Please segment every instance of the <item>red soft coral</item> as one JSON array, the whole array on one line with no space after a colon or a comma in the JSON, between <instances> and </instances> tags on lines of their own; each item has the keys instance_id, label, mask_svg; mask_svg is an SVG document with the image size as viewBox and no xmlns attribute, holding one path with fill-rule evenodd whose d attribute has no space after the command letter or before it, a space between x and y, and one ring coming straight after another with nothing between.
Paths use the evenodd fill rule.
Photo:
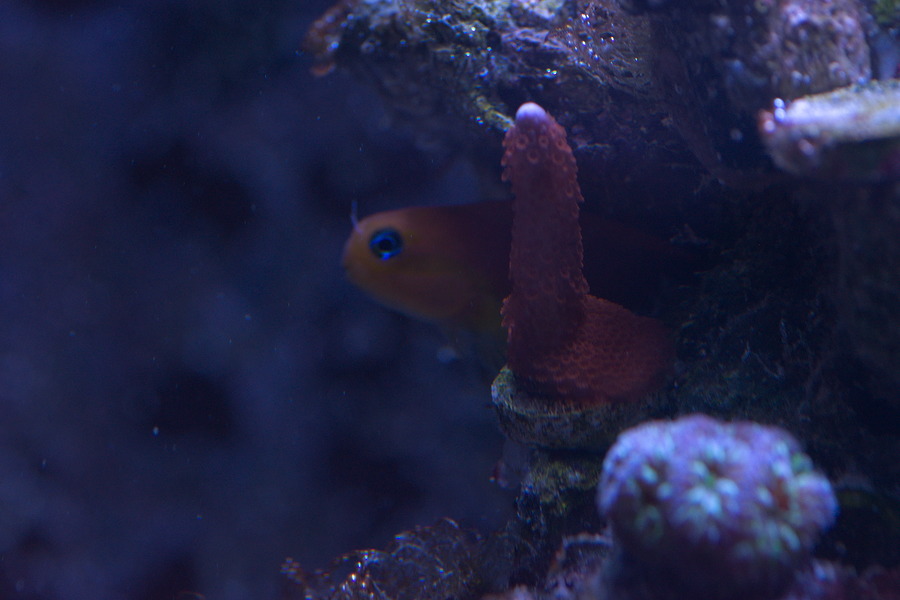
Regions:
<instances>
[{"instance_id":1,"label":"red soft coral","mask_svg":"<svg viewBox=\"0 0 900 600\"><path fill-rule=\"evenodd\" d=\"M515 198L510 263L511 292L503 307L503 323L508 331L508 365L518 379L527 381L543 394L585 405L636 400L660 386L672 361L671 343L663 326L656 320L635 315L620 305L589 295L587 282L582 272L583 251L578 208L583 199L577 180L577 167L564 130L541 106L526 102L517 112L515 124L506 134L503 179L511 182Z\"/></svg>"}]
</instances>

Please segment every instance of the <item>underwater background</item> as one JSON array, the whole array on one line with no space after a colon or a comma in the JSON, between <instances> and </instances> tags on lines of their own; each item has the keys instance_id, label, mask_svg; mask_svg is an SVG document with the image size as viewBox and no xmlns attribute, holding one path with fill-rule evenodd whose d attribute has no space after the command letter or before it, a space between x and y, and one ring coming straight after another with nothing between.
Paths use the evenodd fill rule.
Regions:
<instances>
[{"instance_id":1,"label":"underwater background","mask_svg":"<svg viewBox=\"0 0 900 600\"><path fill-rule=\"evenodd\" d=\"M876 600L900 598L900 79L900 4L887 0L224 0L5 0L0 6L0 599L171 598L622 600ZM425 314L453 294L428 294L448 260L453 283L473 283L498 262L513 280L474 321ZM380 229L368 240L367 218L384 210L509 200L515 189L503 236L478 210L424 211L410 230ZM434 261L390 281L392 266L425 250ZM508 292L503 325L510 330L505 369L498 306ZM569 303L547 302L551 287Z\"/></svg>"},{"instance_id":2,"label":"underwater background","mask_svg":"<svg viewBox=\"0 0 900 600\"><path fill-rule=\"evenodd\" d=\"M281 562L289 555L312 569L353 548L383 546L399 531L449 515L472 526L497 526L511 502L488 479L503 442L489 410L485 384L472 364L440 361L441 333L383 310L345 281L339 260L354 201L362 214L390 206L472 199L475 191L467 168L440 174L404 135L388 129L378 98L343 75L314 82L310 58L297 52L307 26L328 6L326 1L7 1L0 3L0 484L0 598L194 598L275 598Z\"/></svg>"}]
</instances>

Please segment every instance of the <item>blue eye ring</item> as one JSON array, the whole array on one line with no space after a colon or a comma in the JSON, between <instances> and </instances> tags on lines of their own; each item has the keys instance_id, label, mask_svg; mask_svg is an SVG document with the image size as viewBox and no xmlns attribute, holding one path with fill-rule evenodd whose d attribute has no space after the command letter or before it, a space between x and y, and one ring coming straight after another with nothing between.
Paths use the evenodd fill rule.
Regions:
<instances>
[{"instance_id":1,"label":"blue eye ring","mask_svg":"<svg viewBox=\"0 0 900 600\"><path fill-rule=\"evenodd\" d=\"M386 260L392 258L402 251L403 247L403 239L399 232L392 228L385 228L377 231L372 234L369 243L369 248L376 257L382 260Z\"/></svg>"}]
</instances>

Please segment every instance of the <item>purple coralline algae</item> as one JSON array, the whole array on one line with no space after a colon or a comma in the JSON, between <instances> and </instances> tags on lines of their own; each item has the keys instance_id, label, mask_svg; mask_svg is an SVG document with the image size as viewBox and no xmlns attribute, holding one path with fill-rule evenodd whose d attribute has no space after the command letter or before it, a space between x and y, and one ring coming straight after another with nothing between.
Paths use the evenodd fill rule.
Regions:
<instances>
[{"instance_id":1,"label":"purple coralline algae","mask_svg":"<svg viewBox=\"0 0 900 600\"><path fill-rule=\"evenodd\" d=\"M693 415L671 422L651 421L623 433L606 456L599 486L598 507L609 520L615 537L628 559L648 567L647 572L657 572L689 594L702 591L705 598L774 598L791 584L794 572L807 561L819 533L833 523L838 505L828 480L817 471L791 435L780 429L749 422L724 423L703 415Z\"/></svg>"}]
</instances>

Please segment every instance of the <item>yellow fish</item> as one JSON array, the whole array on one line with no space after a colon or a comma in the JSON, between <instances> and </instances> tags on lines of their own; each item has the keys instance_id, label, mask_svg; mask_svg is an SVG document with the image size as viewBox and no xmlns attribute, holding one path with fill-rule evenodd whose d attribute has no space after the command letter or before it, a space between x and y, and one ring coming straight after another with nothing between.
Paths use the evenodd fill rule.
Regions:
<instances>
[{"instance_id":1,"label":"yellow fish","mask_svg":"<svg viewBox=\"0 0 900 600\"><path fill-rule=\"evenodd\" d=\"M343 266L350 281L387 307L416 318L435 322L452 331L461 329L481 334L497 335L505 341L500 325L500 305L511 290L508 275L512 217L512 204L508 201L491 201L451 206L412 207L378 213L357 221L343 251ZM640 231L581 211L584 246L584 269L592 294L638 311L652 306L654 295L664 277L681 277L693 271L697 261L694 254Z\"/></svg>"},{"instance_id":2,"label":"yellow fish","mask_svg":"<svg viewBox=\"0 0 900 600\"><path fill-rule=\"evenodd\" d=\"M436 322L452 329L460 328L478 333L492 332L500 327L499 307L509 290L508 272L511 224L511 206L509 202L481 202L465 205L404 208L375 214L356 222L343 251L343 265L349 280L386 306L413 317Z\"/></svg>"}]
</instances>

